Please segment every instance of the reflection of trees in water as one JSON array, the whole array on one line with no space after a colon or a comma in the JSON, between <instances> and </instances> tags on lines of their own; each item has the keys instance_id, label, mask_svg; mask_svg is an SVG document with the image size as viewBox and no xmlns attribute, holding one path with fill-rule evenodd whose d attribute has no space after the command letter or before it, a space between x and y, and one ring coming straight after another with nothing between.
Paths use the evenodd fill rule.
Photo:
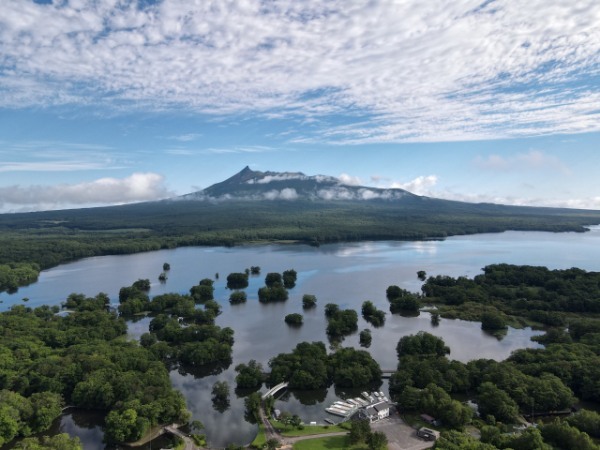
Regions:
<instances>
[{"instance_id":1,"label":"reflection of trees in water","mask_svg":"<svg viewBox=\"0 0 600 450\"><path fill-rule=\"evenodd\" d=\"M262 384L261 386L251 389L242 389L235 387L234 392L237 398L244 398L255 392L259 391L262 387Z\"/></svg>"},{"instance_id":2,"label":"reflection of trees in water","mask_svg":"<svg viewBox=\"0 0 600 450\"><path fill-rule=\"evenodd\" d=\"M302 405L310 406L318 404L324 402L328 391L327 387L322 389L314 390L290 390L285 393L279 400L288 401L290 395L297 399Z\"/></svg>"},{"instance_id":3,"label":"reflection of trees in water","mask_svg":"<svg viewBox=\"0 0 600 450\"><path fill-rule=\"evenodd\" d=\"M104 423L104 419L106 414L100 412L94 411L88 411L77 409L68 410L74 424L80 428L91 429Z\"/></svg>"},{"instance_id":4,"label":"reflection of trees in water","mask_svg":"<svg viewBox=\"0 0 600 450\"><path fill-rule=\"evenodd\" d=\"M345 399L359 397L363 398L361 394L364 391L371 392L375 391L379 391L383 383L381 379L376 382L366 386L353 388L347 387L339 387L334 385L334 391L336 396L340 398Z\"/></svg>"},{"instance_id":5,"label":"reflection of trees in water","mask_svg":"<svg viewBox=\"0 0 600 450\"><path fill-rule=\"evenodd\" d=\"M213 376L218 375L229 368L232 363L231 357L227 360L205 365L197 367L183 364L180 364L177 368L179 374L183 376L190 375L194 376L195 379L202 378L208 376Z\"/></svg>"}]
</instances>

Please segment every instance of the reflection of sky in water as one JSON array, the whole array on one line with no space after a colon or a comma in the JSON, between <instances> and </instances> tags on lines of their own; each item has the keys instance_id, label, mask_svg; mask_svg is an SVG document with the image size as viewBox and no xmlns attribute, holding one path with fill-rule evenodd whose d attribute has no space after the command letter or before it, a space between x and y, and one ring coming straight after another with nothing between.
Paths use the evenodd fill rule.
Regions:
<instances>
[{"instance_id":1,"label":"reflection of sky in water","mask_svg":"<svg viewBox=\"0 0 600 450\"><path fill-rule=\"evenodd\" d=\"M43 272L38 283L21 289L15 295L0 294L3 310L29 296L28 306L61 303L73 291L92 296L105 291L114 303L118 302L118 289L140 278L149 278L152 282L151 295L173 292L186 293L203 278L221 274L215 285L215 297L224 311L217 319L217 325L235 328L235 340L232 365L220 374L197 379L192 375L170 374L174 387L182 391L194 416L206 425L209 440L213 446L223 446L232 441L246 445L254 436L257 428L243 420L243 400L232 391L230 408L222 414L212 408L211 389L215 381L226 381L234 389L235 365L255 358L266 367L269 359L281 352L288 352L300 341L327 341L323 306L331 302L359 311L363 301L371 299L379 309L390 311L384 292L392 283L417 292L422 285L415 273L423 269L430 275L445 274L454 276L478 274L485 265L495 263L546 265L552 268L580 267L589 270L597 270L600 259L600 226L589 233L569 233L563 234L520 232L453 237L444 241L376 242L324 245L320 247L289 245L246 246L234 248L184 248L131 255L89 258ZM387 313L386 326L376 329L359 317L359 331L367 327L373 331L373 341L369 351L384 369L394 369L397 363L395 347L400 337L425 330L442 337L451 349L450 357L464 362L474 358L505 359L513 349L539 346L529 338L536 333L530 329L510 330L501 341L481 331L479 323L443 319L438 327L433 327L426 312L413 319ZM287 302L264 305L257 302L257 292L267 272L279 272L293 268L298 271L298 281ZM261 276L251 276L247 304L229 305L226 278L228 273L241 271L255 265L262 267ZM324 404L306 405L309 399L294 393L280 400L281 408L300 415L306 421L324 419ZM129 324L129 337L137 338L148 329L149 317ZM295 312L304 314L304 326L292 329L283 322L285 315ZM316 309L302 310L302 294L315 294L318 301ZM163 262L169 262L171 267L166 284L157 283ZM343 345L358 348L358 332L344 339ZM331 389L314 397L331 402L337 393ZM65 427L78 427L66 421Z\"/></svg>"}]
</instances>

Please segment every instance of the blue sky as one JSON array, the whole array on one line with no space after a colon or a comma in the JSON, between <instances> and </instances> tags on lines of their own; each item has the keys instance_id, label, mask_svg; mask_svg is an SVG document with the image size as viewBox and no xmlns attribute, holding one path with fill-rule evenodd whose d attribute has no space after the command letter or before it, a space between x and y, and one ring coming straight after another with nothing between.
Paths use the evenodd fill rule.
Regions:
<instances>
[{"instance_id":1,"label":"blue sky","mask_svg":"<svg viewBox=\"0 0 600 450\"><path fill-rule=\"evenodd\" d=\"M267 1L87 0L59 1L5 0L0 3L0 212L80 207L158 199L191 192L227 178L247 165L256 170L291 171L339 176L343 181L381 187L402 187L415 193L459 200L600 209L600 31L600 4L596 1L440 1Z\"/></svg>"}]
</instances>

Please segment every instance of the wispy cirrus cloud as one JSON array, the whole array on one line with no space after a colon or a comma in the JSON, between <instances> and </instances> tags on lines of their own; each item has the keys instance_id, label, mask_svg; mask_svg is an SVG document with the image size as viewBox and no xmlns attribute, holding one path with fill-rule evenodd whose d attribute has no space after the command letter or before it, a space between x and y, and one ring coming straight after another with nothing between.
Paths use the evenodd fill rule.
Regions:
<instances>
[{"instance_id":1,"label":"wispy cirrus cloud","mask_svg":"<svg viewBox=\"0 0 600 450\"><path fill-rule=\"evenodd\" d=\"M416 142L468 140L600 131L600 35L597 31L600 3L596 1L534 0L528 2L459 0L451 3L441 0L421 1L323 2L319 0L263 2L258 0L239 2L168 0L145 4L133 0L36 3L31 0L3 0L0 21L0 107L11 108L73 104L100 106L114 110L188 111L221 116L249 114L266 118L291 118L303 125L292 142L324 141L345 144L377 142ZM180 135L181 143L193 140L192 135Z\"/></svg>"},{"instance_id":2,"label":"wispy cirrus cloud","mask_svg":"<svg viewBox=\"0 0 600 450\"><path fill-rule=\"evenodd\" d=\"M529 152L523 153L519 153L512 155L504 155L492 154L484 157L480 156L475 159L474 164L478 167L483 169L505 171L529 169L539 170L548 169L565 174L571 174L571 171L565 163L555 156L547 154L538 150L530 150Z\"/></svg>"}]
</instances>

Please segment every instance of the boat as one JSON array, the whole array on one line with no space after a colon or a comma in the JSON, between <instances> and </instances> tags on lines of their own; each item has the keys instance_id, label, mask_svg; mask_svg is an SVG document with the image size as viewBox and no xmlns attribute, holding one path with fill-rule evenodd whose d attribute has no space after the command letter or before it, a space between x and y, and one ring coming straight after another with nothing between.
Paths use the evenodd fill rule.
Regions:
<instances>
[{"instance_id":1,"label":"boat","mask_svg":"<svg viewBox=\"0 0 600 450\"><path fill-rule=\"evenodd\" d=\"M361 405L359 406L367 406L369 403L365 400L358 397L357 398L353 399Z\"/></svg>"},{"instance_id":2,"label":"boat","mask_svg":"<svg viewBox=\"0 0 600 450\"><path fill-rule=\"evenodd\" d=\"M330 408L332 407L324 409L327 410L325 411L331 414L343 417L346 417L347 415L346 413L336 408Z\"/></svg>"},{"instance_id":3,"label":"boat","mask_svg":"<svg viewBox=\"0 0 600 450\"><path fill-rule=\"evenodd\" d=\"M332 420L328 418L325 418L324 421L329 424L335 425L335 422Z\"/></svg>"},{"instance_id":4,"label":"boat","mask_svg":"<svg viewBox=\"0 0 600 450\"><path fill-rule=\"evenodd\" d=\"M361 394L364 398L369 399L369 394L365 391L364 390Z\"/></svg>"}]
</instances>

